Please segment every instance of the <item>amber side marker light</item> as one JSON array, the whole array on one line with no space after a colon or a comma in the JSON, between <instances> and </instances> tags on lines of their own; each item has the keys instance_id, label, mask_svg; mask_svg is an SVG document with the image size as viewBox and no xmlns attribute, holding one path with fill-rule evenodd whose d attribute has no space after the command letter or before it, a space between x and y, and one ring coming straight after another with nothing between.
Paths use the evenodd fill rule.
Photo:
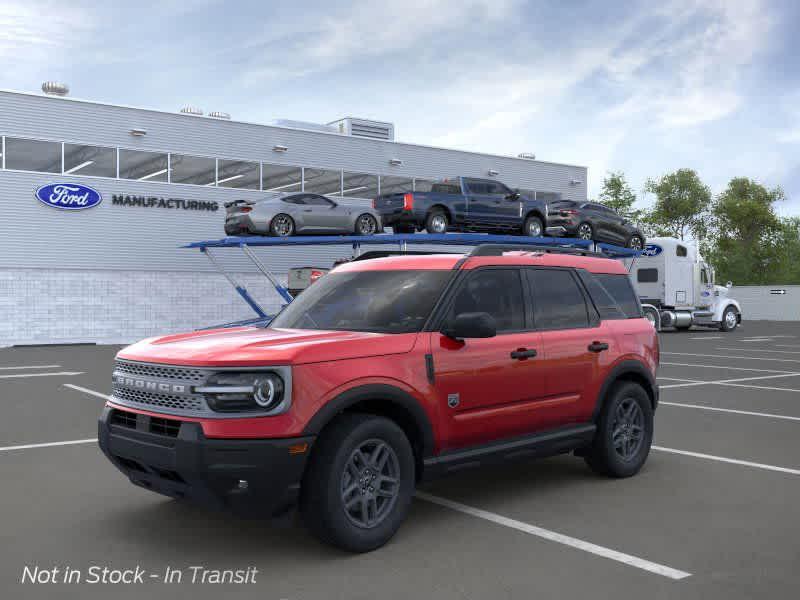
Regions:
<instances>
[{"instance_id":1,"label":"amber side marker light","mask_svg":"<svg viewBox=\"0 0 800 600\"><path fill-rule=\"evenodd\" d=\"M308 448L308 443L300 443L289 446L289 454L293 455L298 454L302 454L306 452Z\"/></svg>"}]
</instances>

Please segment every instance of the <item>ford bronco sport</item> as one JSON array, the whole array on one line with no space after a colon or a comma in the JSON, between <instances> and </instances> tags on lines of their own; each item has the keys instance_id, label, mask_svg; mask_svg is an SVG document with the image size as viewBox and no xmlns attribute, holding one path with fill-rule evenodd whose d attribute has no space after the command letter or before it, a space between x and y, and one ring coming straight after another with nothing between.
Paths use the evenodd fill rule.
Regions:
<instances>
[{"instance_id":1,"label":"ford bronco sport","mask_svg":"<svg viewBox=\"0 0 800 600\"><path fill-rule=\"evenodd\" d=\"M644 317L621 262L596 257L480 246L469 255L400 256L352 262L338 266L292 302L268 326L210 330L143 340L119 352L113 374L113 392L99 419L99 443L106 456L135 484L158 493L244 513L275 516L297 504L308 527L320 538L349 551L365 552L385 544L405 520L417 483L464 468L518 458L575 452L597 473L624 478L639 472L649 453L658 394L655 375L659 357L657 333Z\"/></svg>"}]
</instances>

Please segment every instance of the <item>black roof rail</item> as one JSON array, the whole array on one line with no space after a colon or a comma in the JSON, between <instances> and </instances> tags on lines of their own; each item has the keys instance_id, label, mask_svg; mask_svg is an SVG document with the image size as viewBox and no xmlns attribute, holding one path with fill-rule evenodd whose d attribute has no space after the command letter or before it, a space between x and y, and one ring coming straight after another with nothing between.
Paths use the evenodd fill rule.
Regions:
<instances>
[{"instance_id":1,"label":"black roof rail","mask_svg":"<svg viewBox=\"0 0 800 600\"><path fill-rule=\"evenodd\" d=\"M363 253L353 258L350 262L395 256L408 255L421 255L444 254L461 254L461 253L437 251L413 250L371 250Z\"/></svg>"},{"instance_id":2,"label":"black roof rail","mask_svg":"<svg viewBox=\"0 0 800 600\"><path fill-rule=\"evenodd\" d=\"M601 252L597 252L584 248L530 244L500 244L488 243L477 245L468 255L472 257L481 256L500 256L504 253L513 251L555 253L600 257L604 256Z\"/></svg>"}]
</instances>

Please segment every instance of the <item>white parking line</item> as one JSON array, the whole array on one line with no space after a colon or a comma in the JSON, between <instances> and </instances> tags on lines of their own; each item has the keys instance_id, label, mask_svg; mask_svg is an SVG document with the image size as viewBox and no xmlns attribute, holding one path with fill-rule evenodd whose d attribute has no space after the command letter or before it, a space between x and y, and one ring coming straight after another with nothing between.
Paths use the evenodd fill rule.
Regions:
<instances>
[{"instance_id":1,"label":"white parking line","mask_svg":"<svg viewBox=\"0 0 800 600\"><path fill-rule=\"evenodd\" d=\"M97 438L88 438L90 439L85 439L65 441L23 445L0 447L0 452L9 451L28 449L61 446L84 444L97 442Z\"/></svg>"},{"instance_id":2,"label":"white parking line","mask_svg":"<svg viewBox=\"0 0 800 600\"><path fill-rule=\"evenodd\" d=\"M685 380L689 383L671 384L659 387L662 389L685 387L691 387L701 385L717 385L732 384L740 382L770 379L790 377L800 376L800 372L796 372L792 373L788 373L761 376L711 381L699 381Z\"/></svg>"},{"instance_id":3,"label":"white parking line","mask_svg":"<svg viewBox=\"0 0 800 600\"><path fill-rule=\"evenodd\" d=\"M775 387L763 386L751 385L735 383L722 383L719 385L734 387L738 387L754 389L763 390L773 391L792 392L796 393L800 392L800 389L788 388Z\"/></svg>"},{"instance_id":4,"label":"white parking line","mask_svg":"<svg viewBox=\"0 0 800 600\"><path fill-rule=\"evenodd\" d=\"M722 339L726 336L692 336L688 338L694 340L707 340Z\"/></svg>"},{"instance_id":5,"label":"white parking line","mask_svg":"<svg viewBox=\"0 0 800 600\"><path fill-rule=\"evenodd\" d=\"M800 470L789 468L729 458L713 455L676 449L652 445L651 448L658 451L704 459L738 465L756 468L795 475L800 475Z\"/></svg>"},{"instance_id":6,"label":"white parking line","mask_svg":"<svg viewBox=\"0 0 800 600\"><path fill-rule=\"evenodd\" d=\"M0 375L0 379L21 378L37 377L56 376L72 376L77 375L84 374L84 372L49 372L45 373L34 373L16 374Z\"/></svg>"},{"instance_id":7,"label":"white parking line","mask_svg":"<svg viewBox=\"0 0 800 600\"><path fill-rule=\"evenodd\" d=\"M800 345L794 344L772 344L776 347L793 348L800 348Z\"/></svg>"},{"instance_id":8,"label":"white parking line","mask_svg":"<svg viewBox=\"0 0 800 600\"><path fill-rule=\"evenodd\" d=\"M94 396L107 400L110 400L110 396L95 391L90 389L75 385L71 384L63 384L65 387L85 393Z\"/></svg>"},{"instance_id":9,"label":"white parking line","mask_svg":"<svg viewBox=\"0 0 800 600\"><path fill-rule=\"evenodd\" d=\"M659 407L663 405L676 407L689 408L728 413L750 416L755 416L785 420L800 421L800 417L757 412L723 408L701 405L678 403L666 401L661 401L658 403Z\"/></svg>"},{"instance_id":10,"label":"white parking line","mask_svg":"<svg viewBox=\"0 0 800 600\"><path fill-rule=\"evenodd\" d=\"M796 359L777 358L767 357L739 356L708 354L677 352L661 352L662 355L693 356L704 357L734 359L759 360L777 362L785 362L800 363L800 360Z\"/></svg>"},{"instance_id":11,"label":"white parking line","mask_svg":"<svg viewBox=\"0 0 800 600\"><path fill-rule=\"evenodd\" d=\"M702 368L724 369L742 371L749 371L769 373L792 373L792 371L788 371L769 369L762 369L748 368L726 365L711 365L692 363L661 362L660 362L660 365L692 367Z\"/></svg>"},{"instance_id":12,"label":"white parking line","mask_svg":"<svg viewBox=\"0 0 800 600\"><path fill-rule=\"evenodd\" d=\"M668 381L690 382L700 382L697 380L688 379L680 378L674 378L661 376L657 376L659 381L663 380Z\"/></svg>"},{"instance_id":13,"label":"white parking line","mask_svg":"<svg viewBox=\"0 0 800 600\"><path fill-rule=\"evenodd\" d=\"M415 494L419 499L507 527L551 541L559 543L656 574L675 580L679 580L691 576L689 572L682 571L608 548L506 517L487 511L419 491Z\"/></svg>"},{"instance_id":14,"label":"white parking line","mask_svg":"<svg viewBox=\"0 0 800 600\"><path fill-rule=\"evenodd\" d=\"M8 366L0 367L0 370L16 370L33 369L56 368L60 368L61 365L54 364L56 365L36 365L14 366Z\"/></svg>"},{"instance_id":15,"label":"white parking line","mask_svg":"<svg viewBox=\"0 0 800 600\"><path fill-rule=\"evenodd\" d=\"M736 348L724 347L718 347L717 350L731 350L738 351L755 352L768 353L791 354L800 354L800 351L796 351L776 350L749 348L745 350L740 349Z\"/></svg>"}]
</instances>

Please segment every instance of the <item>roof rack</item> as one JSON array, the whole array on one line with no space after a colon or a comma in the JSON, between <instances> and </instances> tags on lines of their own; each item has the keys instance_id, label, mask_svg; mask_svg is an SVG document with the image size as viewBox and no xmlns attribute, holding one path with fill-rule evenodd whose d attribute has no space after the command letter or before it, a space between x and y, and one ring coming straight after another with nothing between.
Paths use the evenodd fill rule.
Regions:
<instances>
[{"instance_id":1,"label":"roof rack","mask_svg":"<svg viewBox=\"0 0 800 600\"><path fill-rule=\"evenodd\" d=\"M601 257L606 256L602 253L585 248L562 246L556 246L532 244L503 244L487 243L476 246L468 255L472 257L485 256L500 256L507 252L517 251L524 252L528 252L532 251L539 252Z\"/></svg>"}]
</instances>

